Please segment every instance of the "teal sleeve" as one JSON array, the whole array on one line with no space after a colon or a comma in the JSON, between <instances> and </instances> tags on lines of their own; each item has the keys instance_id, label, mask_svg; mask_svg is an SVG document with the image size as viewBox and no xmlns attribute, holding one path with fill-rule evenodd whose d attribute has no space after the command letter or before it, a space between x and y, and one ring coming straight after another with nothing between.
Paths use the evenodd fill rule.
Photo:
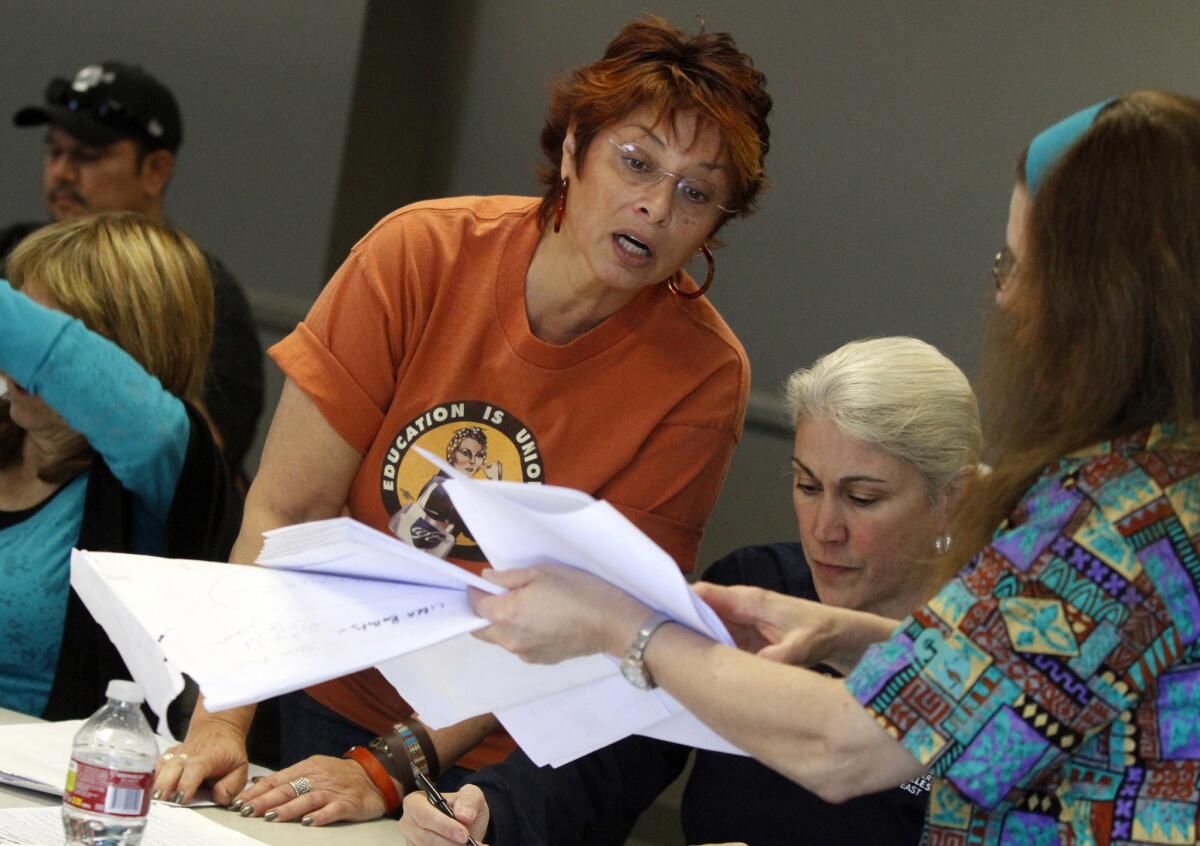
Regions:
<instances>
[{"instance_id":1,"label":"teal sleeve","mask_svg":"<svg viewBox=\"0 0 1200 846\"><path fill-rule=\"evenodd\" d=\"M139 527L139 536L160 539L185 456L190 429L185 406L122 349L64 313L40 306L0 279L0 370L54 410L102 456L115 476L132 494L150 525Z\"/></svg>"}]
</instances>

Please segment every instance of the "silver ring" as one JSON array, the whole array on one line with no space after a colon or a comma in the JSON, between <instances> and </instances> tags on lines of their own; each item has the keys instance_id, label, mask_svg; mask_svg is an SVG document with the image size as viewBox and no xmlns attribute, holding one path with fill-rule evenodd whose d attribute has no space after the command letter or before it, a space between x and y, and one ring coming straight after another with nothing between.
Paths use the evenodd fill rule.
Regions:
<instances>
[{"instance_id":1,"label":"silver ring","mask_svg":"<svg viewBox=\"0 0 1200 846\"><path fill-rule=\"evenodd\" d=\"M290 785L296 793L297 798L311 791L311 784L307 777L302 776L289 782Z\"/></svg>"},{"instance_id":2,"label":"silver ring","mask_svg":"<svg viewBox=\"0 0 1200 846\"><path fill-rule=\"evenodd\" d=\"M165 761L173 760L176 756L176 754L172 752L166 752L161 756L160 760Z\"/></svg>"}]
</instances>

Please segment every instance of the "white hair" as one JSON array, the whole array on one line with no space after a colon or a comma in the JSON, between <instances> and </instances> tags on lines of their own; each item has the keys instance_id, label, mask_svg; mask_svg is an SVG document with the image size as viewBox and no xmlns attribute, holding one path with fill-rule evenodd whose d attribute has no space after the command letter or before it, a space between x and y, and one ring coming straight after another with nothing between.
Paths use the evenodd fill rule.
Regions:
<instances>
[{"instance_id":1,"label":"white hair","mask_svg":"<svg viewBox=\"0 0 1200 846\"><path fill-rule=\"evenodd\" d=\"M809 418L829 421L845 436L872 445L912 465L919 473L930 496L936 495L964 468L977 466L981 441L978 405L966 376L954 363L928 343L909 337L886 337L850 342L793 373L786 382L785 397L794 425Z\"/></svg>"}]
</instances>

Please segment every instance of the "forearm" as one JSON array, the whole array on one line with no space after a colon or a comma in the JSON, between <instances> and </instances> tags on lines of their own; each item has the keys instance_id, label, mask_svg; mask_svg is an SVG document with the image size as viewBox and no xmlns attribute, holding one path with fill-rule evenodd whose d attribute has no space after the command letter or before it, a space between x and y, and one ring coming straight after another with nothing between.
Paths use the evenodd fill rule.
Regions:
<instances>
[{"instance_id":1,"label":"forearm","mask_svg":"<svg viewBox=\"0 0 1200 846\"><path fill-rule=\"evenodd\" d=\"M223 728L244 738L248 733L256 710L255 704L232 708L216 712L209 712L205 706L203 697L199 697L189 724L189 737L194 729L209 728Z\"/></svg>"},{"instance_id":2,"label":"forearm","mask_svg":"<svg viewBox=\"0 0 1200 846\"><path fill-rule=\"evenodd\" d=\"M433 744L443 772L500 726L494 715L485 714L442 729L434 729L426 727L430 740Z\"/></svg>"},{"instance_id":3,"label":"forearm","mask_svg":"<svg viewBox=\"0 0 1200 846\"><path fill-rule=\"evenodd\" d=\"M644 657L656 682L714 730L757 759L830 802L895 786L921 773L921 766L880 728L852 697L842 682L805 669L774 663L717 643L679 625L665 625L652 639Z\"/></svg>"},{"instance_id":4,"label":"forearm","mask_svg":"<svg viewBox=\"0 0 1200 846\"><path fill-rule=\"evenodd\" d=\"M0 283L0 369L8 373L29 392L41 398L75 430L84 436L126 488L139 496L155 519L165 519L187 448L190 425L183 404L120 347L65 314L43 307L5 285Z\"/></svg>"}]
</instances>

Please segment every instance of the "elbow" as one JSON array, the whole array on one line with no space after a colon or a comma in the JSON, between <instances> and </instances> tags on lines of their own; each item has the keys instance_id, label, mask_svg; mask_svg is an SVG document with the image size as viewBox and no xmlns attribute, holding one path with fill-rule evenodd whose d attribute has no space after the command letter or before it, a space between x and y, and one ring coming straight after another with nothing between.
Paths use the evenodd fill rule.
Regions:
<instances>
[{"instance_id":1,"label":"elbow","mask_svg":"<svg viewBox=\"0 0 1200 846\"><path fill-rule=\"evenodd\" d=\"M805 786L825 802L832 804L840 804L868 792L865 786L868 780L866 770L870 764L864 758L862 748L834 739L828 739L821 747L814 769L805 780Z\"/></svg>"},{"instance_id":2,"label":"elbow","mask_svg":"<svg viewBox=\"0 0 1200 846\"><path fill-rule=\"evenodd\" d=\"M821 784L814 786L813 792L821 799L827 803L835 805L841 804L860 795L848 781L831 778L822 780Z\"/></svg>"}]
</instances>

